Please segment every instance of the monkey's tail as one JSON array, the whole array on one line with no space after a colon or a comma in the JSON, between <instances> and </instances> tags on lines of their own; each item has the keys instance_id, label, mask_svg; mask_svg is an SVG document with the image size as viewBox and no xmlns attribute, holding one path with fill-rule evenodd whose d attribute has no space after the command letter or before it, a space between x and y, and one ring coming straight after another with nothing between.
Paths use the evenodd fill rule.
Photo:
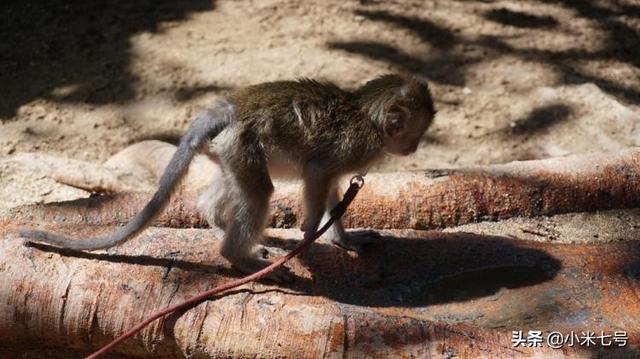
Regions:
<instances>
[{"instance_id":1,"label":"monkey's tail","mask_svg":"<svg viewBox=\"0 0 640 359\"><path fill-rule=\"evenodd\" d=\"M27 229L23 229L18 232L20 236L28 238L26 242L41 242L59 247L80 250L96 250L114 246L127 240L141 231L160 211L164 209L172 193L186 172L193 157L204 142L217 136L231 121L235 115L234 107L230 103L221 101L213 107L202 112L194 121L181 139L177 149L160 179L158 189L146 206L128 223L113 233L84 240L75 240L71 238L44 231Z\"/></svg>"}]
</instances>

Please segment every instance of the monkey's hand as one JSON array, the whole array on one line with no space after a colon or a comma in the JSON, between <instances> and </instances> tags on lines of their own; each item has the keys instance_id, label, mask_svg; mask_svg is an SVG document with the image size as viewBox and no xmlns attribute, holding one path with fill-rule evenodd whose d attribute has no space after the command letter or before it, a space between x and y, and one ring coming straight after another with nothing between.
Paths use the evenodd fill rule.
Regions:
<instances>
[{"instance_id":1,"label":"monkey's hand","mask_svg":"<svg viewBox=\"0 0 640 359\"><path fill-rule=\"evenodd\" d=\"M341 235L336 235L329 238L332 243L348 251L353 251L359 254L361 254L366 251L368 247L370 247L381 239L380 233L372 230L356 230L354 231L345 232Z\"/></svg>"}]
</instances>

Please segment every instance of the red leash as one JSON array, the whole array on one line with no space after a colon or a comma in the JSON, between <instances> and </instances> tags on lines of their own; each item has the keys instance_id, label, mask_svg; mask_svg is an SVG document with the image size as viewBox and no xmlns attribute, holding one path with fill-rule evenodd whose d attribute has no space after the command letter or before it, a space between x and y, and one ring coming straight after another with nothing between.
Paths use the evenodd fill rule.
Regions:
<instances>
[{"instance_id":1,"label":"red leash","mask_svg":"<svg viewBox=\"0 0 640 359\"><path fill-rule=\"evenodd\" d=\"M318 230L310 237L301 242L298 246L289 253L273 262L271 265L255 273L231 282L223 284L177 304L166 308L154 314L87 357L89 359L94 359L110 351L119 343L133 336L155 320L173 312L188 308L203 301L208 298L219 293L262 278L269 274L289 260L304 251L332 225L337 220L345 213L348 206L353 200L364 183L363 175L357 175L352 178L348 189L345 193L342 200L331 211L329 220Z\"/></svg>"}]
</instances>

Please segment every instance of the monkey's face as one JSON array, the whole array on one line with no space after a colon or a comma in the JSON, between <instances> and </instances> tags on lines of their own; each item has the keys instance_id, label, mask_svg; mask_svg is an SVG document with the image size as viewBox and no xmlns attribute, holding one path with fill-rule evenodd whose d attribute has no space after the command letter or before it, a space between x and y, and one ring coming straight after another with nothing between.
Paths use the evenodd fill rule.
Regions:
<instances>
[{"instance_id":1,"label":"monkey's face","mask_svg":"<svg viewBox=\"0 0 640 359\"><path fill-rule=\"evenodd\" d=\"M432 122L435 112L432 108L412 108L403 104L394 104L388 110L383 124L384 128L385 143L384 148L385 152L395 155L405 156L414 153L417 149L420 143L421 138Z\"/></svg>"}]
</instances>

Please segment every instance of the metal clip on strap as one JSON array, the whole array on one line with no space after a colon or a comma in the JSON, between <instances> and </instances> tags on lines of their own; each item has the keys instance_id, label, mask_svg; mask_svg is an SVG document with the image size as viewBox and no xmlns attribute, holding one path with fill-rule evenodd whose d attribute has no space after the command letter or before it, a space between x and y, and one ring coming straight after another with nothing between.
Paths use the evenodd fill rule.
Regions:
<instances>
[{"instance_id":1,"label":"metal clip on strap","mask_svg":"<svg viewBox=\"0 0 640 359\"><path fill-rule=\"evenodd\" d=\"M364 184L364 179L362 175L355 175L350 181L350 186L344 195L342 200L332 209L330 213L331 217L336 218L340 218L346 211L347 207L348 207Z\"/></svg>"}]
</instances>

